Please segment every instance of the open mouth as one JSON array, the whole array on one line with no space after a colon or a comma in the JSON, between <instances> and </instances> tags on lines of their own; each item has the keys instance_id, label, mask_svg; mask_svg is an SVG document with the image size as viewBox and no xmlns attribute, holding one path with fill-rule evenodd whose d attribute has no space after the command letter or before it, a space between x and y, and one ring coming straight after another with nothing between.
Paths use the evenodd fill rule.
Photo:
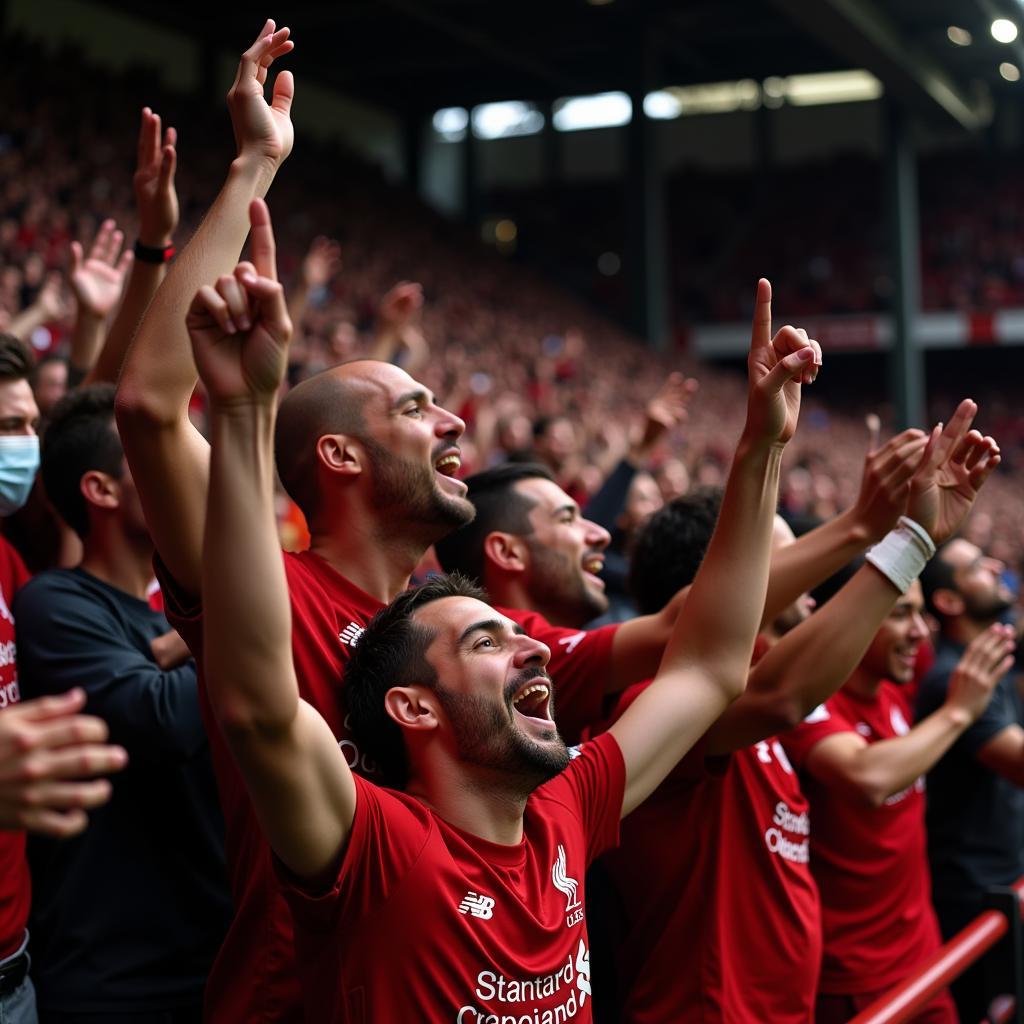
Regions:
<instances>
[{"instance_id":1,"label":"open mouth","mask_svg":"<svg viewBox=\"0 0 1024 1024\"><path fill-rule=\"evenodd\" d=\"M605 585L599 574L603 570L604 564L604 560L603 556L596 554L589 554L584 559L582 563L582 568L585 575L603 589Z\"/></svg>"},{"instance_id":2,"label":"open mouth","mask_svg":"<svg viewBox=\"0 0 1024 1024\"><path fill-rule=\"evenodd\" d=\"M461 456L458 449L449 449L434 461L435 472L445 479L447 486L464 494L468 489L464 482L456 478L461 466Z\"/></svg>"},{"instance_id":3,"label":"open mouth","mask_svg":"<svg viewBox=\"0 0 1024 1024\"><path fill-rule=\"evenodd\" d=\"M512 708L523 717L548 723L552 721L550 713L550 703L551 691L549 682L543 679L535 678L519 689L512 699Z\"/></svg>"}]
</instances>

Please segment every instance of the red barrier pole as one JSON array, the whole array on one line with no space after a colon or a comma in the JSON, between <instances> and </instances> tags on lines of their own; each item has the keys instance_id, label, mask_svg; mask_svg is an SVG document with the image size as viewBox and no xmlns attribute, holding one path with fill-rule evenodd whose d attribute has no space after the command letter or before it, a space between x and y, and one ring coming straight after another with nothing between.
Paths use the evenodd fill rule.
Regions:
<instances>
[{"instance_id":1,"label":"red barrier pole","mask_svg":"<svg viewBox=\"0 0 1024 1024\"><path fill-rule=\"evenodd\" d=\"M983 913L921 965L917 972L871 1006L852 1019L848 1024L903 1024L929 1003L936 993L947 985L999 941L1008 929L1007 919L1001 912L991 910Z\"/></svg>"}]
</instances>

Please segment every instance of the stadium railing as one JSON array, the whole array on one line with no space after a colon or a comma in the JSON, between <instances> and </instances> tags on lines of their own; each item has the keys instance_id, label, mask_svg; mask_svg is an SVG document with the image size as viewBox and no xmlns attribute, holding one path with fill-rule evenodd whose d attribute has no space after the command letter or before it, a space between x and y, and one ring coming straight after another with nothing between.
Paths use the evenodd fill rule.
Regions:
<instances>
[{"instance_id":1,"label":"stadium railing","mask_svg":"<svg viewBox=\"0 0 1024 1024\"><path fill-rule=\"evenodd\" d=\"M910 977L851 1020L848 1024L905 1024L924 1008L936 994L983 956L1005 937L1012 943L1016 986L1013 998L995 1007L981 1024L1024 1024L1024 994L1021 990L1022 932L1022 901L1024 897L1024 876L1009 888L990 891L991 909L985 911L937 951Z\"/></svg>"}]
</instances>

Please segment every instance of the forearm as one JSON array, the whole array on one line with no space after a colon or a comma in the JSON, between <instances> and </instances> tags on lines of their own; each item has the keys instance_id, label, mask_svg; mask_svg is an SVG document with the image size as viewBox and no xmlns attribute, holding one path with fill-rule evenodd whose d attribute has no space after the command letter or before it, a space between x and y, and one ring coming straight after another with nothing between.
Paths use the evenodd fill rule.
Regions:
<instances>
[{"instance_id":1,"label":"forearm","mask_svg":"<svg viewBox=\"0 0 1024 1024\"><path fill-rule=\"evenodd\" d=\"M970 725L970 716L963 710L944 705L919 723L905 736L870 744L859 753L852 780L865 798L873 805L880 806L885 800L909 787L922 775L928 772Z\"/></svg>"},{"instance_id":2,"label":"forearm","mask_svg":"<svg viewBox=\"0 0 1024 1024\"><path fill-rule=\"evenodd\" d=\"M197 290L222 275L232 273L248 233L248 204L254 198L264 196L273 178L273 171L266 166L236 159L232 164L225 184L193 238L173 263L143 317L125 363L119 386L119 405L122 416L136 412L163 423L186 417L189 400L198 378L184 325L186 313Z\"/></svg>"},{"instance_id":3,"label":"forearm","mask_svg":"<svg viewBox=\"0 0 1024 1024\"><path fill-rule=\"evenodd\" d=\"M724 755L796 726L809 712L832 696L853 672L899 595L894 585L871 565L865 565L833 599L774 644L753 669L744 695L708 730L708 753Z\"/></svg>"},{"instance_id":4,"label":"forearm","mask_svg":"<svg viewBox=\"0 0 1024 1024\"><path fill-rule=\"evenodd\" d=\"M80 306L77 314L70 344L69 361L70 369L88 380L103 344L104 332L104 318Z\"/></svg>"},{"instance_id":5,"label":"forearm","mask_svg":"<svg viewBox=\"0 0 1024 1024\"><path fill-rule=\"evenodd\" d=\"M7 332L23 341L28 341L33 331L47 320L46 312L39 303L35 303L23 310L12 319L7 328Z\"/></svg>"},{"instance_id":6,"label":"forearm","mask_svg":"<svg viewBox=\"0 0 1024 1024\"><path fill-rule=\"evenodd\" d=\"M273 508L273 409L268 403L246 402L211 409L212 439L209 496L202 564L202 589L205 613L205 662L208 691L218 718L224 728L273 729L289 724L297 713L298 695L291 655L291 612Z\"/></svg>"},{"instance_id":7,"label":"forearm","mask_svg":"<svg viewBox=\"0 0 1024 1024\"><path fill-rule=\"evenodd\" d=\"M872 540L864 526L856 521L848 510L772 553L763 622L770 622L803 594L815 588L863 552Z\"/></svg>"},{"instance_id":8,"label":"forearm","mask_svg":"<svg viewBox=\"0 0 1024 1024\"><path fill-rule=\"evenodd\" d=\"M678 618L659 671L681 662L701 662L707 671L724 680L738 680L737 693L746 677L763 608L769 565L771 539L783 447L741 439L725 490L718 522L704 559L685 602L685 610Z\"/></svg>"},{"instance_id":9,"label":"forearm","mask_svg":"<svg viewBox=\"0 0 1024 1024\"><path fill-rule=\"evenodd\" d=\"M166 265L149 263L137 259L132 266L124 297L97 358L88 370L84 383L117 382L133 336L164 278Z\"/></svg>"}]
</instances>

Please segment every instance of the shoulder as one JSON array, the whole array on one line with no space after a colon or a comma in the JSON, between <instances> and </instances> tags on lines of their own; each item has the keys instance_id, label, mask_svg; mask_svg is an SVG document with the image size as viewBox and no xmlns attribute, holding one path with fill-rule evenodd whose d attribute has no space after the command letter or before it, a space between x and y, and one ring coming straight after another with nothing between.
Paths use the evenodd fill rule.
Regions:
<instances>
[{"instance_id":1,"label":"shoulder","mask_svg":"<svg viewBox=\"0 0 1024 1024\"><path fill-rule=\"evenodd\" d=\"M50 569L42 572L31 578L18 592L16 603L18 609L33 609L42 604L65 601L66 599L85 598L89 588L85 578L71 570L59 569Z\"/></svg>"}]
</instances>

